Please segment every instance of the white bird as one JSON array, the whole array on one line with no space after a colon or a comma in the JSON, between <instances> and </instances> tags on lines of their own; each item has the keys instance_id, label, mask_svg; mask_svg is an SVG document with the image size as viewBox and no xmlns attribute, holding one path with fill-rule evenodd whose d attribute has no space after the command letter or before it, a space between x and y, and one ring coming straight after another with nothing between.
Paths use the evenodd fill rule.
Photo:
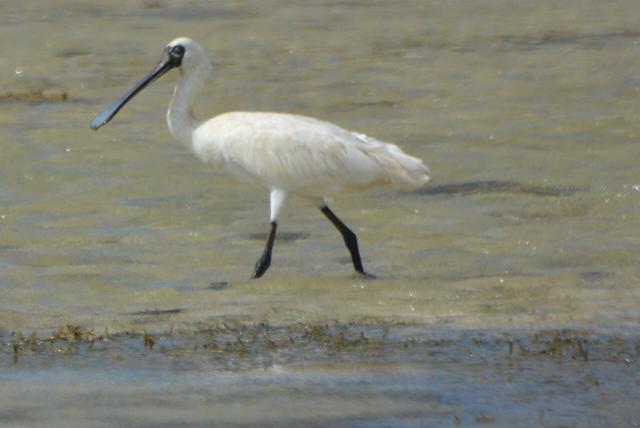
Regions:
<instances>
[{"instance_id":1,"label":"white bird","mask_svg":"<svg viewBox=\"0 0 640 428\"><path fill-rule=\"evenodd\" d=\"M362 134L351 132L330 123L304 116L269 112L228 112L201 123L194 118L192 108L196 95L212 72L212 65L204 49L190 38L182 37L171 41L163 50L161 60L151 72L92 121L91 128L96 130L110 121L125 104L146 86L173 68L177 68L180 72L175 90L167 112L167 122L173 136L192 151L200 160L225 169L239 179L263 185L270 190L270 228L265 248L255 267L252 279L261 277L269 267L279 218L289 197L294 194L314 203L340 232L350 253L355 271L366 277L370 276L363 269L356 236L328 207L327 197L341 192L360 191L379 186L408 190L424 186L430 181L429 170L420 159L407 155L396 145L382 142Z\"/></svg>"}]
</instances>

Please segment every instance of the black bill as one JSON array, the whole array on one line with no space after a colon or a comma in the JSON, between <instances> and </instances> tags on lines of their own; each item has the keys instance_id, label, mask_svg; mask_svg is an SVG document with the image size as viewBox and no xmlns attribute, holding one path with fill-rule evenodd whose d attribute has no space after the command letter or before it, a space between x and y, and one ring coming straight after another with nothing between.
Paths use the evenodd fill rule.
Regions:
<instances>
[{"instance_id":1,"label":"black bill","mask_svg":"<svg viewBox=\"0 0 640 428\"><path fill-rule=\"evenodd\" d=\"M134 96L148 85L156 80L168 71L181 65L182 58L184 54L184 48L180 45L172 47L168 47L163 51L162 58L158 65L141 80L130 90L124 94L97 116L94 119L91 123L91 129L97 130L110 121L127 102L131 100Z\"/></svg>"}]
</instances>

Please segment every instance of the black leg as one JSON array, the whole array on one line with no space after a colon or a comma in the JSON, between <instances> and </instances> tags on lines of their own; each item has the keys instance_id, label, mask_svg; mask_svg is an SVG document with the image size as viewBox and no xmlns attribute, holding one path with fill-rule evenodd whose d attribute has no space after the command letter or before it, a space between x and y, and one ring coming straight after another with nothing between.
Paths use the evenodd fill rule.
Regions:
<instances>
[{"instance_id":1,"label":"black leg","mask_svg":"<svg viewBox=\"0 0 640 428\"><path fill-rule=\"evenodd\" d=\"M372 278L374 277L366 273L363 268L359 252L356 234L349 229L329 208L328 206L323 206L321 209L322 212L340 232L344 239L345 244L351 256L354 268L356 271L365 277Z\"/></svg>"},{"instance_id":2,"label":"black leg","mask_svg":"<svg viewBox=\"0 0 640 428\"><path fill-rule=\"evenodd\" d=\"M270 230L265 248L262 255L255 265L255 270L251 278L252 279L259 278L266 272L269 267L271 262L271 258L276 232L277 226L277 222L271 222L270 226Z\"/></svg>"}]
</instances>

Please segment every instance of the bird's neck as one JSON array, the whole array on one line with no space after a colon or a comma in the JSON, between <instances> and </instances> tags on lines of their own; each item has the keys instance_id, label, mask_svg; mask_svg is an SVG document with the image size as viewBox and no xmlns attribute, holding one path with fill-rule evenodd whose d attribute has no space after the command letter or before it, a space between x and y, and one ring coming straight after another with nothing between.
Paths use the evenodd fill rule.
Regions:
<instances>
[{"instance_id":1,"label":"bird's neck","mask_svg":"<svg viewBox=\"0 0 640 428\"><path fill-rule=\"evenodd\" d=\"M192 134L197 125L197 121L193 113L193 106L197 93L201 88L209 76L211 68L203 66L194 68L191 73L186 73L181 70L179 78L175 88L174 95L170 103L167 115L167 122L171 133L177 140L188 147L192 147Z\"/></svg>"}]
</instances>

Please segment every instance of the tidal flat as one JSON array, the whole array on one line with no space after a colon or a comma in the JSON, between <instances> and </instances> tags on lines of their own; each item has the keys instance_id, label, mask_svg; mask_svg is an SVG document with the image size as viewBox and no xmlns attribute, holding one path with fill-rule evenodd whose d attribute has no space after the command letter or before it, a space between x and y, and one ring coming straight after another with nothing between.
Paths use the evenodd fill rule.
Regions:
<instances>
[{"instance_id":1,"label":"tidal flat","mask_svg":"<svg viewBox=\"0 0 640 428\"><path fill-rule=\"evenodd\" d=\"M638 2L489 0L484 2L364 1L281 2L277 1L117 1L97 3L4 0L0 17L0 35L10 49L0 60L0 426L348 426L352 427L475 426L531 426L574 427L639 425L638 347L640 320L640 183L637 165L640 158L640 35L637 30ZM164 120L176 77L168 74L130 103L108 127L95 134L89 127L91 119L153 67L166 43L181 35L195 39L212 55L215 75L196 103L197 118L238 110L279 111L313 116L397 145L429 165L435 182L418 192L376 192L333 198L332 209L357 233L365 268L379 278L369 282L353 276L350 259L337 232L314 207L293 198L282 219L271 268L258 282L248 279L263 247L268 219L268 193L200 163L170 136Z\"/></svg>"}]
</instances>

